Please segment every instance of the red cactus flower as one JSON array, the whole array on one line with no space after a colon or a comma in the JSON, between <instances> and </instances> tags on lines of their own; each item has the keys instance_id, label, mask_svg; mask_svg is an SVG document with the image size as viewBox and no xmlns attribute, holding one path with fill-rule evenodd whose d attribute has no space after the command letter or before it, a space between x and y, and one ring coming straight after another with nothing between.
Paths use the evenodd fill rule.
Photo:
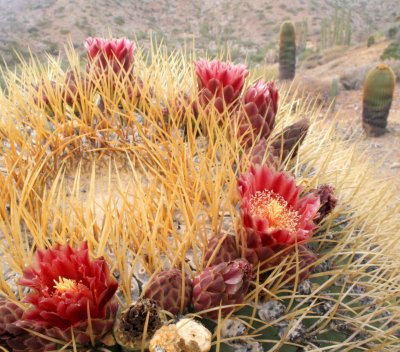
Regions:
<instances>
[{"instance_id":1,"label":"red cactus flower","mask_svg":"<svg viewBox=\"0 0 400 352\"><path fill-rule=\"evenodd\" d=\"M43 327L47 329L49 335L67 340L71 337L70 333L71 327L74 331L74 336L79 344L90 344L90 338L88 333L91 327L93 337L98 339L111 329L116 314L117 306L113 298L118 286L117 282L110 274L107 264L102 257L95 260L90 260L88 250L87 242L83 242L77 250L68 245L57 245L53 248L37 252L33 264L23 271L23 276L19 281L20 285L29 287L32 291L22 300L34 306L24 312L22 319L34 327Z\"/></svg>"},{"instance_id":2,"label":"red cactus flower","mask_svg":"<svg viewBox=\"0 0 400 352\"><path fill-rule=\"evenodd\" d=\"M270 135L275 124L275 118L278 107L278 91L274 84L272 81L267 83L261 79L247 89L243 100L244 108L244 113L239 118L239 136L246 135L243 141L249 148L253 143L256 136L267 139Z\"/></svg>"},{"instance_id":3,"label":"red cactus flower","mask_svg":"<svg viewBox=\"0 0 400 352\"><path fill-rule=\"evenodd\" d=\"M236 65L215 60L210 61L204 60L201 60L194 62L198 79L199 93L199 102L203 107L207 107L212 100L215 99L215 107L221 114L225 109L225 107L231 108L237 100L242 91L245 79L249 73L245 65L240 64Z\"/></svg>"},{"instance_id":4,"label":"red cactus flower","mask_svg":"<svg viewBox=\"0 0 400 352\"><path fill-rule=\"evenodd\" d=\"M126 72L128 72L134 61L134 51L136 47L134 43L125 38L117 39L112 39L94 38L90 37L86 39L85 46L88 55L89 63L94 62L101 71L107 70L110 63L114 72L118 74L122 68Z\"/></svg>"},{"instance_id":5,"label":"red cactus flower","mask_svg":"<svg viewBox=\"0 0 400 352\"><path fill-rule=\"evenodd\" d=\"M300 198L301 188L295 185L295 180L284 172L277 172L264 165L252 165L250 171L240 176L238 183L238 187L241 197L241 212L244 229L242 239L245 245L245 257L251 264L257 264L292 244L300 242L310 238L315 227L313 220L316 216L320 205L319 197L312 194Z\"/></svg>"}]
</instances>

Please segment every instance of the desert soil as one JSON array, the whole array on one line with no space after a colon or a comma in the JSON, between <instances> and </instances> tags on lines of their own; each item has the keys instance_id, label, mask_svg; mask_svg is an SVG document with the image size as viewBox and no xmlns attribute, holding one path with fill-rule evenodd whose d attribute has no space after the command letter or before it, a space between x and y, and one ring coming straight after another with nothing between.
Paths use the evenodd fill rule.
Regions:
<instances>
[{"instance_id":1,"label":"desert soil","mask_svg":"<svg viewBox=\"0 0 400 352\"><path fill-rule=\"evenodd\" d=\"M380 137L367 137L361 125L362 107L362 84L364 76L356 78L360 80L360 88L356 90L346 90L342 87L339 87L339 93L337 97L334 111L329 116L328 123L336 123L338 133L347 137L350 142L361 141L361 152L368 155L371 159L372 167L384 160L379 171L379 177L393 180L398 191L400 191L400 86L399 82L395 88L392 106L388 118L388 132L384 135ZM331 83L334 78L338 79L345 72L354 72L354 75L360 75L358 70L367 67L371 67L380 62L380 56L388 44L387 40L374 45L369 48L365 45L359 45L349 49L338 50L338 52L330 57L326 57L326 62L311 69L303 70L299 73L308 77L317 77L326 83L329 93L330 91Z\"/></svg>"},{"instance_id":2,"label":"desert soil","mask_svg":"<svg viewBox=\"0 0 400 352\"><path fill-rule=\"evenodd\" d=\"M338 96L335 110L328 121L337 123L339 132L348 136L350 140L361 140L361 151L365 153L370 157L373 164L377 164L384 159L380 171L381 177L392 179L395 183L398 190L400 191L400 99L400 85L397 85L394 95L392 107L388 119L388 132L384 135L380 137L367 137L362 127L361 123L362 107L361 103L362 99L362 90L344 92Z\"/></svg>"}]
</instances>

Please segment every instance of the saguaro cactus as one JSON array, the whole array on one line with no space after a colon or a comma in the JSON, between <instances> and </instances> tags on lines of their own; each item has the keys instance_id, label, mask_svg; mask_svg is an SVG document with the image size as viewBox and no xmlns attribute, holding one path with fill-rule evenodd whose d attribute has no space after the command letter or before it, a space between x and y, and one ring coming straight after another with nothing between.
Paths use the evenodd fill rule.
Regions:
<instances>
[{"instance_id":1,"label":"saguaro cactus","mask_svg":"<svg viewBox=\"0 0 400 352\"><path fill-rule=\"evenodd\" d=\"M386 132L387 120L392 101L395 83L395 76L391 68L384 64L380 64L369 71L364 82L363 97L363 109L362 118L363 128L369 136L378 136L382 135Z\"/></svg>"},{"instance_id":2,"label":"saguaro cactus","mask_svg":"<svg viewBox=\"0 0 400 352\"><path fill-rule=\"evenodd\" d=\"M282 23L280 31L280 37L279 60L279 75L280 79L293 79L295 75L296 51L296 41L295 28L292 22L288 21Z\"/></svg>"}]
</instances>

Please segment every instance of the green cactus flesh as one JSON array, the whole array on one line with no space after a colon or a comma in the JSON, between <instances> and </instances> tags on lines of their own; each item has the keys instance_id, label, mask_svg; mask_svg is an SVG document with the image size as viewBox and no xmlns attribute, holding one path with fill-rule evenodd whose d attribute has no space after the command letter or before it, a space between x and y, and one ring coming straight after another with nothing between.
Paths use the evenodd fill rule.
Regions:
<instances>
[{"instance_id":1,"label":"green cactus flesh","mask_svg":"<svg viewBox=\"0 0 400 352\"><path fill-rule=\"evenodd\" d=\"M374 248L366 251L349 248L341 254L330 255L341 242L340 235L349 229L343 224L331 228L324 244L319 241L309 245L325 260L317 263L309 279L298 285L283 285L279 293L274 297L259 298L258 304L249 304L232 315L231 319L239 319L245 328L241 335L234 337L221 336L221 327L209 320L202 321L216 336L220 335L220 352L249 351L279 351L283 352L316 351L354 351L379 350L385 344L394 350L400 347L399 315L390 298L380 296L376 290L384 279L380 267L375 265L373 254ZM263 300L267 302L276 301L283 308L281 313L266 322L259 317L260 304ZM260 348L238 348L238 344L253 340ZM260 280L260 283L268 293L268 286ZM338 217L336 223L342 222L342 217ZM322 232L316 236L327 236ZM217 351L216 346L211 351Z\"/></svg>"},{"instance_id":2,"label":"green cactus flesh","mask_svg":"<svg viewBox=\"0 0 400 352\"><path fill-rule=\"evenodd\" d=\"M296 43L295 30L294 26L292 22L285 22L281 25L280 34L279 62L279 75L280 79L293 79L295 75L296 51Z\"/></svg>"},{"instance_id":3,"label":"green cactus flesh","mask_svg":"<svg viewBox=\"0 0 400 352\"><path fill-rule=\"evenodd\" d=\"M391 107L395 83L395 77L391 68L385 64L381 64L370 70L367 76L364 84L363 101L363 111L362 115L363 121L363 126L368 135L377 136L384 134L386 130L388 115Z\"/></svg>"}]
</instances>

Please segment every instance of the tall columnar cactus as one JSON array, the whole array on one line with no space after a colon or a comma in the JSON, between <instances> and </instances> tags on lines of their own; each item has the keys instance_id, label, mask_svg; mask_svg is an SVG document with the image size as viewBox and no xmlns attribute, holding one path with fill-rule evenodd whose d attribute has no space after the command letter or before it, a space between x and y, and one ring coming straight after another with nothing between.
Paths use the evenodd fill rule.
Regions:
<instances>
[{"instance_id":1,"label":"tall columnar cactus","mask_svg":"<svg viewBox=\"0 0 400 352\"><path fill-rule=\"evenodd\" d=\"M281 25L280 32L279 57L279 75L280 79L293 79L295 75L296 51L296 41L295 28L292 22L286 21Z\"/></svg>"},{"instance_id":2,"label":"tall columnar cactus","mask_svg":"<svg viewBox=\"0 0 400 352\"><path fill-rule=\"evenodd\" d=\"M392 102L393 95L395 84L395 76L391 68L385 64L379 64L368 72L364 83L363 96L363 108L362 119L363 127L367 134L371 136L379 136L384 134L386 130L388 116Z\"/></svg>"}]
</instances>

